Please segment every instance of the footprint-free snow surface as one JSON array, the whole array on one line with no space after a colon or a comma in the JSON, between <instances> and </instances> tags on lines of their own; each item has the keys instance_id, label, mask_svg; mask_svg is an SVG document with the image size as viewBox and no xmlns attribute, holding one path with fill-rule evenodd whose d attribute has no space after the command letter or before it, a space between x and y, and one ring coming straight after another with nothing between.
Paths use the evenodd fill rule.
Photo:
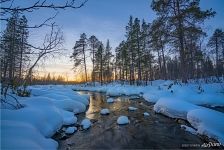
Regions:
<instances>
[{"instance_id":1,"label":"footprint-free snow surface","mask_svg":"<svg viewBox=\"0 0 224 150\"><path fill-rule=\"evenodd\" d=\"M59 149L64 149L68 148L73 149L117 149L136 149L169 148L183 148L187 144L196 144L201 145L205 142L200 137L189 132L184 130L181 126L183 124L188 124L184 122L180 123L174 119L164 116L160 114L156 114L153 110L153 104L149 103L142 99L129 100L129 96L125 96L117 97L116 103L107 103L107 99L106 95L102 93L88 92L80 92L83 94L90 94L90 102L89 107L86 113L77 115L79 124L84 118L88 118L92 121L92 126L87 130L80 130L67 139L65 140L58 140L59 144ZM130 122L129 124L123 126L117 125L117 119L121 116L127 116ZM110 115L101 115L100 112L104 108L110 109ZM139 109L130 112L127 108L131 106ZM146 112L150 113L150 117L145 117L143 114Z\"/></svg>"}]
</instances>

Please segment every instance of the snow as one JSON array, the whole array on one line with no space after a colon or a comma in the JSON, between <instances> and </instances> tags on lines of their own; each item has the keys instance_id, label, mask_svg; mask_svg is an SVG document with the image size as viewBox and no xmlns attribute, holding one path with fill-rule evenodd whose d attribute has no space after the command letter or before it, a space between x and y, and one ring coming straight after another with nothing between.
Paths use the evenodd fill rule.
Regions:
<instances>
[{"instance_id":1,"label":"snow","mask_svg":"<svg viewBox=\"0 0 224 150\"><path fill-rule=\"evenodd\" d=\"M57 149L58 145L59 144L55 141L49 138L44 137L33 125L20 121L6 120L2 120L0 126L1 124L1 149Z\"/></svg>"},{"instance_id":2,"label":"snow","mask_svg":"<svg viewBox=\"0 0 224 150\"><path fill-rule=\"evenodd\" d=\"M196 135L197 133L198 132L194 129L190 127L185 125L181 125L181 128L188 132L190 132L192 134Z\"/></svg>"},{"instance_id":3,"label":"snow","mask_svg":"<svg viewBox=\"0 0 224 150\"><path fill-rule=\"evenodd\" d=\"M147 112L144 112L143 115L146 117L151 115Z\"/></svg>"},{"instance_id":4,"label":"snow","mask_svg":"<svg viewBox=\"0 0 224 150\"><path fill-rule=\"evenodd\" d=\"M169 98L161 98L154 106L154 111L158 113L161 113L172 118L176 118L187 119L187 115L188 111L199 108L200 107L193 104L183 101L177 99Z\"/></svg>"},{"instance_id":5,"label":"snow","mask_svg":"<svg viewBox=\"0 0 224 150\"><path fill-rule=\"evenodd\" d=\"M83 121L82 119L81 126L84 128L82 129L86 129L90 128L92 124L90 120L88 119L84 119Z\"/></svg>"},{"instance_id":6,"label":"snow","mask_svg":"<svg viewBox=\"0 0 224 150\"><path fill-rule=\"evenodd\" d=\"M63 117L63 125L69 125L74 124L77 122L77 118L76 115L75 117L73 113L68 111L62 110L61 109L61 114Z\"/></svg>"},{"instance_id":7,"label":"snow","mask_svg":"<svg viewBox=\"0 0 224 150\"><path fill-rule=\"evenodd\" d=\"M58 149L58 143L50 138L64 125L69 125L77 123L77 118L74 113L84 112L89 102L87 98L89 96L83 96L78 94L71 90L71 87L59 86L32 86L28 88L32 91L31 97L21 97L15 96L18 100L24 107L16 110L10 109L8 105L1 104L1 136L5 138L1 138L1 149ZM68 132L71 133L74 128L70 128ZM11 101L13 99L7 99ZM74 94L74 96L71 95Z\"/></svg>"},{"instance_id":8,"label":"snow","mask_svg":"<svg viewBox=\"0 0 224 150\"><path fill-rule=\"evenodd\" d=\"M107 101L107 103L113 103L114 101L114 99L112 98L108 98Z\"/></svg>"},{"instance_id":9,"label":"snow","mask_svg":"<svg viewBox=\"0 0 224 150\"><path fill-rule=\"evenodd\" d=\"M206 135L211 138L217 139L220 143L224 143L224 114L220 112L203 107L192 104L191 103L179 100L173 99L167 98L169 99L163 98L162 98L154 105L154 109L157 113L161 113L172 118L180 118L188 121L197 131L192 130L194 129L188 128L186 126L186 130L194 134L195 134L196 131L198 134Z\"/></svg>"},{"instance_id":10,"label":"snow","mask_svg":"<svg viewBox=\"0 0 224 150\"><path fill-rule=\"evenodd\" d=\"M75 85L70 86L56 85L41 85L27 87L32 92L30 97L25 98L17 97L17 98L24 107L17 110L12 110L9 105L1 103L1 134L3 138L1 140L1 149L58 149L58 143L52 139L51 140L52 135L64 125L71 125L77 123L77 118L74 114L85 112L86 107L89 103L89 95L81 95L71 89L81 90L85 90L101 92L105 92L107 96L119 96L123 95L136 96L142 96L145 100L154 104L154 112L161 113L172 118L180 118L188 121L193 128L183 125L180 127L193 134L201 134L218 140L219 142L224 143L224 113L205 108L204 106L224 106L224 93L223 86L219 83L198 83L192 82L188 84L174 84L174 81L168 80L151 81L149 86L138 86L122 85L117 83L113 83L101 86L97 83L95 87L91 86ZM127 124L130 122L127 116L120 116L117 120L117 124ZM88 129L91 125L91 121L88 119L84 119L81 123L84 129ZM107 103L114 102L114 98L108 98ZM205 92L201 93L198 89L199 84ZM68 133L72 133L74 128L68 128ZM107 113L107 109L102 109L101 114ZM143 116L149 116L149 113L145 112ZM134 110L133 107L129 106L129 110Z\"/></svg>"},{"instance_id":11,"label":"snow","mask_svg":"<svg viewBox=\"0 0 224 150\"><path fill-rule=\"evenodd\" d=\"M223 83L206 83L201 80L193 80L186 84L180 82L176 82L169 80L157 80L149 82L149 85L145 86L132 86L125 84L119 84L118 82L107 84L100 87L97 83L95 87L86 85L76 85L72 86L73 89L80 90L86 90L100 92L105 92L107 96L115 96L127 95L131 96L136 95L142 97L147 101L154 104L154 112L161 113L172 118L180 118L189 121L194 128L197 129L197 134L201 134L209 136L219 140L219 141L223 141L224 133L222 129L221 131L221 126L224 126L221 122L223 122L223 113L214 111L209 109L206 109L205 106L213 107L218 106L224 107L224 94ZM194 129L189 127L185 127L187 131L193 133ZM202 110L204 115L200 116L192 112L198 112L198 114L202 113ZM199 89L199 85L203 89L203 93ZM214 121L213 118L218 119Z\"/></svg>"},{"instance_id":12,"label":"snow","mask_svg":"<svg viewBox=\"0 0 224 150\"><path fill-rule=\"evenodd\" d=\"M206 135L209 137L217 139L220 143L224 143L224 114L220 112L215 111L210 109L202 108L204 109L197 109L190 111L189 112L187 115L187 119L192 126L198 130L196 131L200 134Z\"/></svg>"},{"instance_id":13,"label":"snow","mask_svg":"<svg viewBox=\"0 0 224 150\"><path fill-rule=\"evenodd\" d=\"M54 106L52 102L45 99L34 100L30 99L31 100L27 100L26 103L27 107L21 108L23 109L14 110L2 109L1 112L2 116L1 120L10 120L23 122L28 123L32 125L38 130L46 137L50 137L62 126L63 122L63 118L59 109L55 106Z\"/></svg>"},{"instance_id":14,"label":"snow","mask_svg":"<svg viewBox=\"0 0 224 150\"><path fill-rule=\"evenodd\" d=\"M127 116L120 116L117 120L117 124L122 125L128 124L130 122Z\"/></svg>"},{"instance_id":15,"label":"snow","mask_svg":"<svg viewBox=\"0 0 224 150\"><path fill-rule=\"evenodd\" d=\"M68 134L73 134L76 130L77 132L77 127L67 127L69 128L65 129L65 133Z\"/></svg>"},{"instance_id":16,"label":"snow","mask_svg":"<svg viewBox=\"0 0 224 150\"><path fill-rule=\"evenodd\" d=\"M138 109L134 107L133 107L128 107L129 112L130 111L134 111Z\"/></svg>"},{"instance_id":17,"label":"snow","mask_svg":"<svg viewBox=\"0 0 224 150\"><path fill-rule=\"evenodd\" d=\"M102 109L100 113L102 115L108 115L110 113L109 109Z\"/></svg>"}]
</instances>

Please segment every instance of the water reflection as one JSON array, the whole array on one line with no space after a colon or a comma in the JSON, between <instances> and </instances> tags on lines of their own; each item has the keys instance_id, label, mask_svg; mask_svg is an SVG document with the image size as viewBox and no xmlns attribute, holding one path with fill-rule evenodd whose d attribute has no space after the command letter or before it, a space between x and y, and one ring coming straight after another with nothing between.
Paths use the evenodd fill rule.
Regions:
<instances>
[{"instance_id":1,"label":"water reflection","mask_svg":"<svg viewBox=\"0 0 224 150\"><path fill-rule=\"evenodd\" d=\"M87 131L78 131L68 139L65 141L59 141L59 149L67 149L65 148L74 149L150 149L154 148L158 149L171 148L181 148L181 144L200 144L205 143L199 137L186 132L180 128L180 124L169 118L158 114L155 114L153 110L153 105L150 105L143 100L139 99L131 100L127 96L117 97L113 97L116 99L114 103L107 103L106 101L107 97L104 93L80 92L80 94L90 94L90 102L89 107L86 113L78 116L79 121L87 117L87 118L96 120L91 128ZM127 115L131 123L125 126L120 126L116 124L117 118L121 115ZM111 112L108 116L104 116L100 115L100 110L103 108L108 108ZM128 106L132 106L138 108L136 111L128 111ZM143 114L145 112L150 112L150 117L144 117ZM68 145L67 143L74 143Z\"/></svg>"}]
</instances>

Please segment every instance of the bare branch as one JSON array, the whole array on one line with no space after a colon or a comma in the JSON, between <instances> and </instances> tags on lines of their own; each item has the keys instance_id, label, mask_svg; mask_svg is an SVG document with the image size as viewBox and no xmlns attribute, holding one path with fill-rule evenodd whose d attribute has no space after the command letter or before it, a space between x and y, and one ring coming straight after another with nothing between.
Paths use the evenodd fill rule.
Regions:
<instances>
[{"instance_id":1,"label":"bare branch","mask_svg":"<svg viewBox=\"0 0 224 150\"><path fill-rule=\"evenodd\" d=\"M1 10L4 11L16 11L25 12L23 11L32 12L33 10L37 10L43 8L47 8L56 10L61 9L71 8L76 9L80 8L85 5L85 3L89 0L84 0L84 2L83 2L77 6L75 4L75 0L68 1L68 0L66 1L64 5L57 5L53 3L47 4L47 1L45 0L42 2L40 0L38 1L31 6L25 7L0 7ZM4 0L7 1L9 0Z\"/></svg>"}]
</instances>

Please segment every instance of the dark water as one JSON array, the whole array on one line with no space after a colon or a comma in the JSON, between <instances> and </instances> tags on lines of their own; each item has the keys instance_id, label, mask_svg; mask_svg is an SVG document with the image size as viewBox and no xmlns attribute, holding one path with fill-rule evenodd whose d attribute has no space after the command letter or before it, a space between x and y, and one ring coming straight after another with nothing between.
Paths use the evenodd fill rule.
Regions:
<instances>
[{"instance_id":1,"label":"dark water","mask_svg":"<svg viewBox=\"0 0 224 150\"><path fill-rule=\"evenodd\" d=\"M200 137L187 132L180 128L180 124L188 124L183 121L177 121L159 114L155 114L153 110L153 104L148 103L141 99L129 100L129 97L117 97L115 102L111 104L107 103L106 100L107 99L106 95L101 93L85 92L79 92L82 94L90 94L90 104L88 110L85 114L81 114L77 116L80 123L83 118L89 118L94 123L90 129L86 131L78 131L72 136L65 140L59 140L59 149L152 149L191 148L200 148L200 145L205 142ZM130 121L130 124L121 126L116 124L117 118L121 115L127 115ZM102 108L107 108L110 110L110 114L106 116L99 115ZM132 106L138 108L136 111L128 111L128 106ZM145 112L151 113L149 117L144 117L143 114Z\"/></svg>"}]
</instances>

